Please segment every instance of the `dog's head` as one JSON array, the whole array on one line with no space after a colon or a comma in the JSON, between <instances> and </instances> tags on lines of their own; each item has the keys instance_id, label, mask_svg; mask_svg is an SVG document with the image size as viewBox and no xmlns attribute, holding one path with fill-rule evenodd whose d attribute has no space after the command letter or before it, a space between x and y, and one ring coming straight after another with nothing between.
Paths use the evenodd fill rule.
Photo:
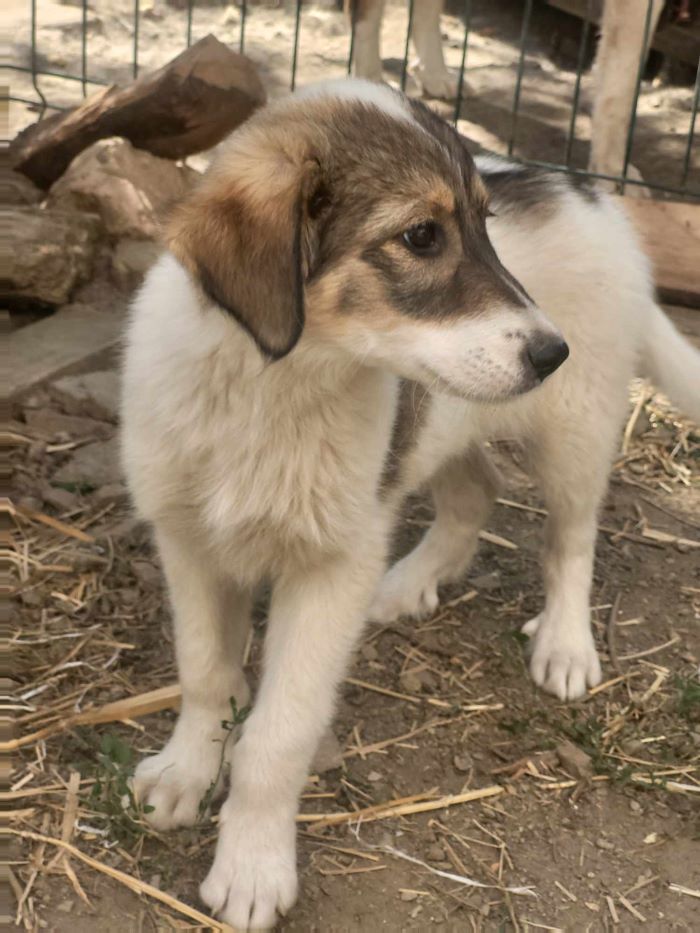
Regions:
<instances>
[{"instance_id":1,"label":"dog's head","mask_svg":"<svg viewBox=\"0 0 700 933\"><path fill-rule=\"evenodd\" d=\"M345 355L473 400L501 400L535 387L567 357L566 344L499 261L486 233L488 194L458 134L424 107L382 86L351 80L316 87L261 110L231 137L200 185L174 215L168 228L167 243L209 300L233 316L270 359L285 357L300 342L314 351Z\"/></svg>"}]
</instances>

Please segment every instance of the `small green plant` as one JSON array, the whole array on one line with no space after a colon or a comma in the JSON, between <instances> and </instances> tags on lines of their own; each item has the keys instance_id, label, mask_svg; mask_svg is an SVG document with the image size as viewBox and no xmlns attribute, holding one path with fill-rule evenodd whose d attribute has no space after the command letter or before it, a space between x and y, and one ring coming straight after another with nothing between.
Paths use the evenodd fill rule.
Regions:
<instances>
[{"instance_id":1,"label":"small green plant","mask_svg":"<svg viewBox=\"0 0 700 933\"><path fill-rule=\"evenodd\" d=\"M59 482L51 484L54 488L58 488L72 493L85 495L95 491L98 487L94 484L88 481L80 481L78 482Z\"/></svg>"},{"instance_id":2,"label":"small green plant","mask_svg":"<svg viewBox=\"0 0 700 933\"><path fill-rule=\"evenodd\" d=\"M107 823L110 836L124 843L133 842L135 838L147 831L141 816L153 811L153 807L146 805L140 807L131 787L131 780L134 770L134 758L132 749L116 734L108 733L102 736L97 757L97 764L94 783L89 796L89 805L104 817Z\"/></svg>"},{"instance_id":3,"label":"small green plant","mask_svg":"<svg viewBox=\"0 0 700 933\"><path fill-rule=\"evenodd\" d=\"M677 703L677 708L680 715L684 718L691 721L700 721L700 679L696 677L692 677L677 675L673 681L674 687L678 690Z\"/></svg>"},{"instance_id":4,"label":"small green plant","mask_svg":"<svg viewBox=\"0 0 700 933\"><path fill-rule=\"evenodd\" d=\"M226 750L232 735L236 727L242 725L250 712L250 705L239 710L235 698L230 696L229 701L231 709L231 718L220 721L226 734L224 738L215 740L221 743L220 758L216 775L200 801L198 809L200 820L205 816L211 805L224 769Z\"/></svg>"}]
</instances>

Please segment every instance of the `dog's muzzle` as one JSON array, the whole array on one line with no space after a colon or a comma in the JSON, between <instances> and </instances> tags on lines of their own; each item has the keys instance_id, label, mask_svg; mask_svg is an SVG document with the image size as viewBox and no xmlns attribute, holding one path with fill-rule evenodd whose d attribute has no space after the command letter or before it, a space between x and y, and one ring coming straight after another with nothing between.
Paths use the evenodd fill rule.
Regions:
<instances>
[{"instance_id":1,"label":"dog's muzzle","mask_svg":"<svg viewBox=\"0 0 700 933\"><path fill-rule=\"evenodd\" d=\"M525 355L540 382L542 382L556 370L569 357L569 348L566 342L559 336L539 335L529 342L526 348Z\"/></svg>"}]
</instances>

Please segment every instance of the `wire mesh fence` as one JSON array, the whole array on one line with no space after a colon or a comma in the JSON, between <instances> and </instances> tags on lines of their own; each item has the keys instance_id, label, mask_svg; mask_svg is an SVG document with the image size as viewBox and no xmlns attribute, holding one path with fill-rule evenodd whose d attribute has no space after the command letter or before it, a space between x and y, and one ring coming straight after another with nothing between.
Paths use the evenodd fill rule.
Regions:
<instances>
[{"instance_id":1,"label":"wire mesh fence","mask_svg":"<svg viewBox=\"0 0 700 933\"><path fill-rule=\"evenodd\" d=\"M357 3L346 18L332 0L320 0L321 6L294 0L277 9L243 0L235 7L209 0L167 0L168 6L158 8L155 0L79 0L66 8L50 0L9 0L19 39L14 56L7 65L10 102L25 109L14 129L49 112L72 106L102 86L125 81L162 64L209 32L257 62L271 97L310 81L352 73L355 48ZM458 75L456 99L440 111L455 122L486 123L483 99L498 97L498 134L503 152L515 160L581 176L606 179L624 186L642 184L661 193L688 198L700 197L700 183L695 144L697 113L700 100L700 62L693 87L686 87L673 97L673 133L658 131L661 171L644 174L644 182L629 173L638 140L640 101L643 97L645 64L652 31L652 0L638 0L644 16L644 37L637 67L635 92L627 123L624 162L618 175L589 171L586 167L587 140L581 130L585 84L589 81L590 49L594 34L594 0L589 0L579 26L574 68L558 74L550 84L550 101L540 75L530 81L533 71L548 75L541 57L532 51L534 0L520 0L520 22L513 42L500 43L483 10L488 5L476 0L461 0L461 7L450 16L447 32L448 62ZM401 89L412 93L410 36L416 0L390 6L390 21L383 26L392 78ZM493 89L477 79L477 88L470 88L473 76L490 70L484 63L484 46L490 42L499 72ZM557 134L538 134L536 122L547 128L547 108L557 110ZM638 150L654 146L655 121L646 110L651 123ZM529 102L535 115L524 113ZM490 2L495 13L500 3ZM61 9L68 25L61 24Z\"/></svg>"}]
</instances>

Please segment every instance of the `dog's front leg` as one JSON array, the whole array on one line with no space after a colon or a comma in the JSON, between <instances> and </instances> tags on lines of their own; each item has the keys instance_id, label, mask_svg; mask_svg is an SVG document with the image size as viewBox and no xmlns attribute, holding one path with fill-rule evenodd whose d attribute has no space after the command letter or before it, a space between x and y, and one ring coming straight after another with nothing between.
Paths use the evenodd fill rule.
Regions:
<instances>
[{"instance_id":1,"label":"dog's front leg","mask_svg":"<svg viewBox=\"0 0 700 933\"><path fill-rule=\"evenodd\" d=\"M277 582L272 597L264 656L264 672L257 700L237 745L230 794L221 811L220 832L214 863L200 890L203 901L222 918L239 929L264 929L273 925L277 912L284 914L296 900L297 886L295 843L295 821L298 801L317 745L331 718L336 691L360 632L367 607L381 574L383 555L369 556L366 552L358 558L345 557L327 561L313 569L299 569Z\"/></svg>"},{"instance_id":2,"label":"dog's front leg","mask_svg":"<svg viewBox=\"0 0 700 933\"><path fill-rule=\"evenodd\" d=\"M158 547L168 583L174 618L175 642L182 698L181 711L172 736L160 753L144 759L136 769L133 785L137 797L150 808L147 819L160 831L196 823L203 801L221 788L223 754L231 751L227 746L222 753L222 742L230 742L221 721L231 719L231 697L240 707L248 701L249 691L241 666L241 660L250 622L251 594L224 577L209 554L199 547L197 540L178 531L158 527L156 534Z\"/></svg>"}]
</instances>

